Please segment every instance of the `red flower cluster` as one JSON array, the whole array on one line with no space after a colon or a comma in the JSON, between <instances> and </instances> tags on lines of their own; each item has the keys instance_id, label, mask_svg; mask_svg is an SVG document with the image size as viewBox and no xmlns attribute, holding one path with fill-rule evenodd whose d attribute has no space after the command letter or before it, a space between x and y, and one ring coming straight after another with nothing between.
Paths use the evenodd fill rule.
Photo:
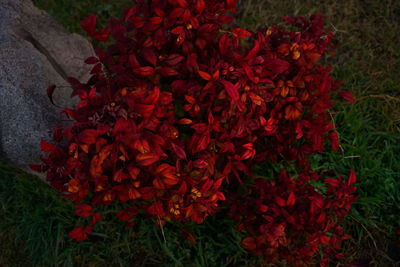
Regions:
<instances>
[{"instance_id":1,"label":"red flower cluster","mask_svg":"<svg viewBox=\"0 0 400 267\"><path fill-rule=\"evenodd\" d=\"M232 26L236 0L217 1L213 0L136 0L136 5L126 10L122 19L110 21L107 29L96 29L96 16L92 15L82 22L82 27L97 41L107 41L111 35L114 41L106 50L96 49L97 56L88 58L85 62L93 66L91 79L85 84L70 77L69 82L81 100L75 109L64 109L64 113L74 120L74 124L66 129L58 128L53 132L56 145L41 141L42 150L49 153L43 160L44 164L31 167L46 172L48 181L76 203L90 203L95 206L121 202L129 204L129 208L118 212L117 217L131 225L136 214L142 210L163 222L173 220L203 222L208 215L213 215L221 205L232 205L231 215L241 221L241 228L253 236L242 241L245 248L274 259L311 255L324 243L338 249L339 238L328 237L328 232L343 237L335 223L335 218L344 216L354 198L354 188L347 190L341 180L326 180L330 186L326 195L318 193L306 180L320 178L312 171L307 159L310 154L323 151L325 140L328 136L335 151L340 147L329 110L334 104L331 98L338 87L330 75L331 68L318 62L329 47L333 34L324 29L324 19L320 14L309 18L286 18L287 22L297 29L295 33L275 26L253 32ZM253 181L252 170L255 164L265 161L293 161L302 172L297 179L288 178L283 173L278 183L259 180ZM87 205L77 207L77 216L93 218L90 226L74 229L69 235L79 241L84 240L100 217ZM237 189L245 185L250 186L248 199L234 198ZM340 92L345 99L354 102L352 93ZM293 254L284 256L283 249L293 249ZM305 239L309 246L299 248ZM48 89L50 99L55 87ZM255 202L260 208L252 210ZM231 200L224 202L227 195Z\"/></svg>"}]
</instances>

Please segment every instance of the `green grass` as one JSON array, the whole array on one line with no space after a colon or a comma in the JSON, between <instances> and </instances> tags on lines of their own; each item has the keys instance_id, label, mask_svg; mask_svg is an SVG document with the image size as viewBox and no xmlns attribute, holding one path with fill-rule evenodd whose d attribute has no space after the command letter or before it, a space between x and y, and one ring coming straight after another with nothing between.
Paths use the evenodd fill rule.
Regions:
<instances>
[{"instance_id":1,"label":"green grass","mask_svg":"<svg viewBox=\"0 0 400 267\"><path fill-rule=\"evenodd\" d=\"M234 229L233 222L220 215L199 226L192 224L185 227L197 236L197 243L193 245L184 239L180 231L180 225L167 225L161 230L152 219L144 218L138 218L136 227L127 228L112 215L117 210L108 209L102 214L108 218L96 224L96 232L92 234L90 240L79 243L72 240L67 236L67 232L77 225L83 224L83 219L76 224L71 203L60 198L59 194L36 177L25 173L4 163L0 162L0 216L2 220L0 224L0 266L244 266L248 264L254 265L260 260L248 254L239 246L242 237Z\"/></svg>"},{"instance_id":2,"label":"green grass","mask_svg":"<svg viewBox=\"0 0 400 267\"><path fill-rule=\"evenodd\" d=\"M80 26L80 22L90 14L97 14L98 16L100 25L104 26L109 18L120 16L125 8L133 4L132 0L56 0L33 0L33 3L40 8L45 10L51 14L55 18L65 27L72 32L84 33Z\"/></svg>"},{"instance_id":3,"label":"green grass","mask_svg":"<svg viewBox=\"0 0 400 267\"><path fill-rule=\"evenodd\" d=\"M332 112L338 115L334 118L341 136L342 150L338 153L328 152L313 156L313 165L322 170L330 169L345 174L352 168L357 172L360 197L344 223L354 238L344 244L345 259L337 264L361 263L365 266L394 266L400 264L399 238L393 231L400 228L400 77L399 73L400 65L400 2L395 0L356 0L338 1L284 0L280 1L266 0L246 0L240 10L240 24L253 27L279 22L281 16L304 15L315 13L325 13L329 25L336 35L338 50L334 65L334 74L336 78L344 81L342 88L354 92L359 100L355 105L339 103ZM140 218L134 228L127 229L120 223L99 223L95 230L99 233L89 242L76 243L70 240L66 234L74 226L75 220L70 203L62 200L56 192L35 178L1 163L0 171L0 265L11 266L254 266L259 265L258 259L245 253L238 244L241 236L233 230L232 224L221 215L206 221L204 225L197 226L193 225L187 226L197 235L197 243L193 245L184 241L177 225L166 225L162 231L150 219ZM101 23L105 24L106 18L118 15L131 1L127 0L112 1L108 0L34 0L37 5L46 10L70 30L82 33L78 23L89 13L98 13L102 18Z\"/></svg>"}]
</instances>

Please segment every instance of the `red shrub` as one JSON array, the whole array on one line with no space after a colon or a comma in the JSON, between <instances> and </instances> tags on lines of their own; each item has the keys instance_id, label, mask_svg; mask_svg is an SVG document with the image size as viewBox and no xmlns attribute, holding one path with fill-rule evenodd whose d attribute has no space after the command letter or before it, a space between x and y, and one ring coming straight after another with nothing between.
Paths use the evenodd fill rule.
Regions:
<instances>
[{"instance_id":1,"label":"red shrub","mask_svg":"<svg viewBox=\"0 0 400 267\"><path fill-rule=\"evenodd\" d=\"M130 208L117 213L118 218L132 225L135 215L141 210L163 222L175 219L202 223L208 215L214 215L220 205L231 205L231 216L241 221L239 228L250 235L242 241L244 247L271 260L286 259L291 262L309 261L319 247L330 252L330 248L338 249L343 234L335 219L345 215L354 199L353 177L347 185L340 180L326 179L329 186L326 194L319 193L307 181L320 179L307 162L309 155L324 150L325 140L328 136L334 150L339 149L338 136L328 110L333 107L332 97L339 84L330 77L331 68L320 63L320 59L330 47L332 33L324 29L324 18L319 14L309 18L284 18L288 23L297 28L295 32L275 26L253 32L232 26L235 1L193 0L137 0L137 5L126 10L122 19L110 21L107 29L96 29L96 16L92 15L82 22L82 26L94 40L107 41L110 34L114 40L105 50L97 49L97 57L88 58L85 63L93 65L91 80L84 84L70 77L69 82L81 100L75 109L62 110L75 122L66 129L56 128L54 139L58 145L41 142L42 151L49 153L43 159L44 165L32 167L47 172L47 178L50 183L78 205L76 215L85 217L94 215L91 207L78 203L90 203L95 206L106 205L116 201L129 203ZM288 178L284 171L277 181L254 180L251 172L256 163L267 161L293 161L302 173L297 179ZM86 239L98 217L88 227L74 229L70 235L78 241ZM249 194L237 197L236 191L246 184ZM352 93L340 92L345 99L354 102ZM50 97L54 86L48 90Z\"/></svg>"},{"instance_id":2,"label":"red shrub","mask_svg":"<svg viewBox=\"0 0 400 267\"><path fill-rule=\"evenodd\" d=\"M315 187L311 186L308 182L312 180L316 181L321 179L318 174L310 172L303 172L296 179L289 177L284 170L276 181L268 181L264 179L257 179L253 185L244 196L233 195L231 200L227 200L231 208L231 216L239 221L238 230L247 232L249 236L243 239L242 246L258 255L264 255L269 262L275 262L285 258L289 264L295 266L310 266L314 255L322 247L325 265L330 257L340 257L343 255L337 252L341 246L341 241L347 238L339 224L341 218L345 216L350 209L350 204L357 199L353 194L357 188L353 185L355 181L355 172L350 173L349 179L345 182L341 179L325 179L327 190L325 194L317 191Z\"/></svg>"}]
</instances>

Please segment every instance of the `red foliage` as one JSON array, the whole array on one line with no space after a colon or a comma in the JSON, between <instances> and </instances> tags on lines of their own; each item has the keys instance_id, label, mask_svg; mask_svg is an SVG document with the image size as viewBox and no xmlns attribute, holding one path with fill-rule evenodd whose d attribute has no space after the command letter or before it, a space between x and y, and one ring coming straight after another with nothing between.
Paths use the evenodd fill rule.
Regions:
<instances>
[{"instance_id":1,"label":"red foliage","mask_svg":"<svg viewBox=\"0 0 400 267\"><path fill-rule=\"evenodd\" d=\"M308 181L313 180L322 180L318 174L311 172L303 172L296 179L289 177L284 170L277 180L269 181L262 179L257 179L254 184L245 195L232 195L228 202L231 208L231 216L240 221L237 230L247 232L249 236L242 241L242 246L258 255L263 255L270 262L275 262L284 259L292 266L308 266L312 265L313 256L322 248L326 264L328 259L334 257L340 258L342 254L338 253L342 240L348 238L339 224L341 218L345 216L350 209L350 204L358 198L352 194L356 191L354 171L345 183L342 178L336 179L329 178L324 180L328 188L325 194L316 190Z\"/></svg>"},{"instance_id":2,"label":"red foliage","mask_svg":"<svg viewBox=\"0 0 400 267\"><path fill-rule=\"evenodd\" d=\"M284 19L298 30L294 32L275 26L253 32L232 26L236 1L194 0L137 0L137 5L126 10L122 19L110 21L107 29L96 30L96 15L90 15L81 25L93 39L100 41L113 40L106 50L96 49L97 57L90 57L84 62L93 65L91 80L84 84L71 77L69 81L80 101L76 108L63 110L74 122L69 128L55 131L55 145L42 141L41 146L43 151L48 153L42 166L33 166L35 170L47 171L47 180L68 198L77 203L76 215L84 217L93 216L89 228L75 228L69 235L79 241L84 240L100 217L91 208L116 202L129 203L130 209L118 212L117 217L133 226L134 216L141 210L163 222L173 220L203 222L207 216L215 214L221 205L230 205L232 217L240 221L239 229L248 232L242 246L273 261L285 259L298 265L303 262L307 263L320 247L330 253L332 249L338 249L344 236L335 219L345 216L355 198L353 194L355 177L353 173L347 185L342 180L326 179L328 187L326 194L318 193L308 180L322 180L311 169L307 159L311 154L323 151L325 140L329 138L335 151L339 148L339 139L328 111L334 104L332 99L339 85L330 75L331 68L320 62L320 57L328 52L333 34L324 28L324 17L315 14L308 19L300 17ZM253 166L264 161L289 161L295 163L301 173L297 179L290 178L283 172L277 181L254 179ZM351 102L355 100L350 92L340 92L340 96ZM246 187L249 194L237 197L237 189ZM55 87L51 87L48 91L50 99Z\"/></svg>"}]
</instances>

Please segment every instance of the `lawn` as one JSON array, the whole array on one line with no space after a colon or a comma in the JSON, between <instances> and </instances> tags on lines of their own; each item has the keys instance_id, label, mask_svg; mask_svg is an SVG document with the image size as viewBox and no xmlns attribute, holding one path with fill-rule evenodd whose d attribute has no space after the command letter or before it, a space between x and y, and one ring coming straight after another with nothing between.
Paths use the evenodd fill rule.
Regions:
<instances>
[{"instance_id":1,"label":"lawn","mask_svg":"<svg viewBox=\"0 0 400 267\"><path fill-rule=\"evenodd\" d=\"M325 13L329 26L335 34L338 47L333 67L336 79L345 81L341 88L354 92L358 102L354 105L339 103L333 111L337 114L335 121L341 137L341 150L337 152L326 152L313 157L312 162L316 169L330 169L344 173L353 168L357 173L359 199L346 219L345 227L352 237L344 246L345 258L336 264L341 267L351 264L358 266L398 266L400 262L400 236L394 233L400 226L400 77L399 73L400 65L400 2L393 0L355 0L339 1L283 0L279 1L265 0L241 0L238 16L241 25L254 28L258 26L279 23L282 16L307 15L314 13ZM133 228L127 228L116 220L112 223L101 222L96 226L95 241L75 243L66 234L76 224L72 205L61 199L57 193L35 177L24 173L2 162L0 168L0 260L0 266L257 266L261 264L258 258L250 255L239 245L242 237L234 229L233 223L222 215L210 218L202 225L190 225L186 227L197 236L196 244L192 244L182 238L181 226L168 224L160 230L150 219L141 218ZM132 1L126 0L34 0L35 4L46 10L69 30L81 33L79 22L90 13L95 13L102 17L102 24L110 17L116 16Z\"/></svg>"}]
</instances>

